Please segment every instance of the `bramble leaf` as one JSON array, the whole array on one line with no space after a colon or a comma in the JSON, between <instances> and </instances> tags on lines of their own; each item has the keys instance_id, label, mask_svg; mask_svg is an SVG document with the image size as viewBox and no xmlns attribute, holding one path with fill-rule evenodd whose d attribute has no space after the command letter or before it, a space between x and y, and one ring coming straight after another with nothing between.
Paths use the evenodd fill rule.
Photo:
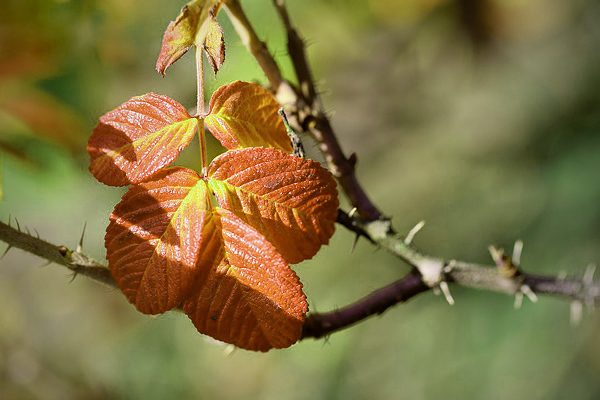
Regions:
<instances>
[{"instance_id":1,"label":"bramble leaf","mask_svg":"<svg viewBox=\"0 0 600 400\"><path fill-rule=\"evenodd\" d=\"M163 37L162 47L157 60L156 70L164 76L166 69L184 55L194 45L205 50L208 58L216 73L224 60L225 52L222 31L215 18L215 16L224 0L195 0L187 3L182 9L176 20L171 22L167 28Z\"/></svg>"},{"instance_id":2,"label":"bramble leaf","mask_svg":"<svg viewBox=\"0 0 600 400\"><path fill-rule=\"evenodd\" d=\"M208 60L212 67L216 75L225 60L225 45L223 33L221 26L218 23L213 13L211 13L207 21L208 25L205 39L203 43L203 48Z\"/></svg>"},{"instance_id":3,"label":"bramble leaf","mask_svg":"<svg viewBox=\"0 0 600 400\"><path fill-rule=\"evenodd\" d=\"M255 84L239 81L235 81L218 89L211 97L209 114L205 117L205 125L210 131L221 143L225 147L230 150L249 147L267 147L279 149L287 153L292 153L293 150L283 122L278 113L280 106L271 93Z\"/></svg>"},{"instance_id":4,"label":"bramble leaf","mask_svg":"<svg viewBox=\"0 0 600 400\"><path fill-rule=\"evenodd\" d=\"M201 253L204 260L217 254L209 245L214 234L210 228L214 227L206 183L193 171L178 167L163 170L150 181L130 187L111 215L105 238L109 268L119 287L126 297L141 312L151 314L161 313L178 306L190 293L201 272L196 263Z\"/></svg>"},{"instance_id":5,"label":"bramble leaf","mask_svg":"<svg viewBox=\"0 0 600 400\"><path fill-rule=\"evenodd\" d=\"M297 276L269 242L258 232L230 212L217 208L215 222L220 225L222 232L221 240L222 248L203 285L186 300L183 305L184 310L199 331L214 338L249 350L266 351L272 348L287 348L300 338L303 324L308 307L302 286Z\"/></svg>"},{"instance_id":6,"label":"bramble leaf","mask_svg":"<svg viewBox=\"0 0 600 400\"><path fill-rule=\"evenodd\" d=\"M308 306L298 277L273 245L257 230L228 210L211 207L207 184L193 171L179 167L164 169L149 181L130 187L111 215L105 239L110 270L117 284L126 297L141 312L151 314L161 313L183 304L184 310L200 332L245 349L261 351L290 346L299 339Z\"/></svg>"},{"instance_id":7,"label":"bramble leaf","mask_svg":"<svg viewBox=\"0 0 600 400\"><path fill-rule=\"evenodd\" d=\"M263 235L269 242L273 244L286 261L293 264L313 257L322 245L327 243L333 232L339 203L337 197L336 183L331 174L317 162L299 158L276 149L256 148L249 148L226 152L215 159L208 168L209 186L214 192L220 206L230 211Z\"/></svg>"},{"instance_id":8,"label":"bramble leaf","mask_svg":"<svg viewBox=\"0 0 600 400\"><path fill-rule=\"evenodd\" d=\"M91 157L90 170L96 179L105 184L112 186L122 186L132 183L138 183L148 178L173 161L192 139L198 126L198 120L190 116L182 105L166 96L151 93L133 98L101 117L100 120L88 142L87 150Z\"/></svg>"}]
</instances>

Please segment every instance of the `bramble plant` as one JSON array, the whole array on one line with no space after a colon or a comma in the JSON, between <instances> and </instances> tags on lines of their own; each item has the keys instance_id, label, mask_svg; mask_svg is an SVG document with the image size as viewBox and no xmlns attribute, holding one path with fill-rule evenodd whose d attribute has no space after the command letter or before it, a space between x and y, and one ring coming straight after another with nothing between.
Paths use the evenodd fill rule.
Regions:
<instances>
[{"instance_id":1,"label":"bramble plant","mask_svg":"<svg viewBox=\"0 0 600 400\"><path fill-rule=\"evenodd\" d=\"M75 274L80 274L119 289L140 312L154 315L178 308L187 314L199 332L244 349L262 351L290 346L300 339L325 337L430 290L442 293L451 305L454 301L449 290L450 284L515 295L515 306L520 306L524 296L535 302L539 293L558 296L571 302L572 320L580 319L582 305L595 306L600 303L600 284L593 280L593 266L580 278L527 274L520 265L523 243L517 240L511 256L490 245L493 265L484 265L426 255L415 248L412 240L424 223L419 223L404 237L395 232L390 218L375 206L355 175L356 155L345 155L319 98L301 37L292 25L283 0L272 0L286 30L288 52L297 82L286 81L265 43L259 39L238 0L197 0L189 2L166 30L155 69L164 76L166 69L193 47L196 55L197 103L195 113L167 96L151 93L132 98L101 117L88 142L87 150L91 158L90 171L98 181L111 186L130 186L110 216L105 238L108 268L76 250L52 244L16 228L0 221L0 239L8 243L8 248L17 247L69 268ZM328 312L307 314L308 304L298 277L289 266L313 257L333 235L335 222L413 267L409 273L346 306ZM239 37L260 66L268 82L268 90L255 84L235 80L212 93L207 111L204 104L204 56L216 75L225 61L225 39L215 16L225 8ZM200 171L170 165L198 133L201 162ZM304 157L301 143L292 128L311 135L326 160L328 169ZM205 130L209 131L227 150L212 160L207 158ZM338 187L352 208L348 213L338 208Z\"/></svg>"},{"instance_id":2,"label":"bramble plant","mask_svg":"<svg viewBox=\"0 0 600 400\"><path fill-rule=\"evenodd\" d=\"M200 79L198 113L191 117L184 107L171 98L151 93L133 98L102 117L89 140L87 149L91 158L90 171L102 183L113 186L132 185L111 214L105 238L109 267L118 287L141 313L159 314L181 306L200 332L242 348L263 351L290 346L300 338L308 306L299 279L289 265L311 258L333 234L338 205L336 184L331 174L317 162L296 157L282 119L278 114L280 106L271 93L254 84L238 81L219 88L212 96L208 113L202 111L202 83ZM199 54L198 76L202 76L202 51L206 53L216 73L224 60L223 34L214 16L222 3L195 1L185 6L177 20L170 24L165 34L156 69L162 73L193 45ZM191 141L198 130L203 167L199 172L180 167L166 168ZM205 127L229 150L207 165Z\"/></svg>"}]
</instances>

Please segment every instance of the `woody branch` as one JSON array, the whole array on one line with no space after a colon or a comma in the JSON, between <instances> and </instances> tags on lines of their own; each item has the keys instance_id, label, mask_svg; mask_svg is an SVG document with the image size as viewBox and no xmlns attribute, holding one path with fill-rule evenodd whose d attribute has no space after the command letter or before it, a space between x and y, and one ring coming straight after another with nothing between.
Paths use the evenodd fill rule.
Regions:
<instances>
[{"instance_id":1,"label":"woody branch","mask_svg":"<svg viewBox=\"0 0 600 400\"><path fill-rule=\"evenodd\" d=\"M380 314L393 306L426 291L442 289L448 300L452 301L447 288L449 283L485 290L516 295L517 305L524 295L535 301L537 294L548 294L564 298L572 302L574 310L580 310L582 305L597 305L600 301L600 284L592 279L593 268L589 268L584 277L572 279L528 274L520 268L520 246L516 246L512 257L505 256L500 249L490 248L495 265L482 265L454 260L447 260L423 254L412 246L412 239L419 229L414 229L403 239L394 230L389 219L383 215L371 201L357 179L354 171L356 160L354 155L347 157L342 150L329 120L323 109L312 78L302 39L293 27L282 0L273 0L280 14L288 36L288 49L297 75L298 87L283 79L278 66L265 45L255 33L238 0L227 0L226 4L236 29L263 70L290 118L290 122L295 129L311 133L317 141L334 175L354 208L352 213L339 212L338 223L386 250L415 268L412 272L395 282L368 295L352 304L330 312L308 314L303 331L303 338L318 338L348 327L373 315ZM14 247L67 267L73 272L112 287L116 285L107 267L84 255L79 247L74 250L49 243L16 227L0 222L0 239L8 244L7 251Z\"/></svg>"}]
</instances>

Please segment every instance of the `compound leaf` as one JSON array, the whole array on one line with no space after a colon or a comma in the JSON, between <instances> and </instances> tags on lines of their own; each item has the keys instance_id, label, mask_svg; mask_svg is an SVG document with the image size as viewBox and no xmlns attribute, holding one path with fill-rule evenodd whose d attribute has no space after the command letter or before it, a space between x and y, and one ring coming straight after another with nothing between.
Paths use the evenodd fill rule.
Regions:
<instances>
[{"instance_id":1,"label":"compound leaf","mask_svg":"<svg viewBox=\"0 0 600 400\"><path fill-rule=\"evenodd\" d=\"M193 46L203 47L216 73L218 69L224 60L225 52L222 31L215 18L215 16L224 0L193 0L184 6L176 20L171 22L167 28L163 37L162 47L157 60L156 70L164 76L166 69L180 58Z\"/></svg>"},{"instance_id":2,"label":"compound leaf","mask_svg":"<svg viewBox=\"0 0 600 400\"><path fill-rule=\"evenodd\" d=\"M150 93L145 95L133 98L101 117L100 120L88 142L87 150L91 158L90 170L96 179L103 183L113 186L122 186L132 183L139 183L150 177L174 160L178 155L192 140L198 125L198 120L190 116L182 105L166 96Z\"/></svg>"}]
</instances>

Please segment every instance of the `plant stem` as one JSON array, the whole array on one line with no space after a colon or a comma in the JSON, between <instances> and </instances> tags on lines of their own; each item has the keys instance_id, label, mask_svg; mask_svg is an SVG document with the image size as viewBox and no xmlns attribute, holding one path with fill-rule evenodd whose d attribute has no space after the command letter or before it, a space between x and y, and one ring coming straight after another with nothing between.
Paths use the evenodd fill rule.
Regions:
<instances>
[{"instance_id":1,"label":"plant stem","mask_svg":"<svg viewBox=\"0 0 600 400\"><path fill-rule=\"evenodd\" d=\"M196 63L197 85L197 110L196 115L203 118L205 113L204 106L204 81L203 62L204 64L203 55L203 50L196 45Z\"/></svg>"},{"instance_id":2,"label":"plant stem","mask_svg":"<svg viewBox=\"0 0 600 400\"><path fill-rule=\"evenodd\" d=\"M260 40L243 10L239 0L227 0L225 4L227 13L234 27L243 43L249 50L259 64L268 80L272 90L277 93L281 84L287 85L281 74L279 67L272 56L271 56L265 43Z\"/></svg>"},{"instance_id":3,"label":"plant stem","mask_svg":"<svg viewBox=\"0 0 600 400\"><path fill-rule=\"evenodd\" d=\"M203 68L204 62L202 49L196 46L196 62L197 84L197 115L199 119L199 140L202 164L202 175L205 176L207 168L207 153L205 136L204 123L205 112L204 101L204 75Z\"/></svg>"}]
</instances>

